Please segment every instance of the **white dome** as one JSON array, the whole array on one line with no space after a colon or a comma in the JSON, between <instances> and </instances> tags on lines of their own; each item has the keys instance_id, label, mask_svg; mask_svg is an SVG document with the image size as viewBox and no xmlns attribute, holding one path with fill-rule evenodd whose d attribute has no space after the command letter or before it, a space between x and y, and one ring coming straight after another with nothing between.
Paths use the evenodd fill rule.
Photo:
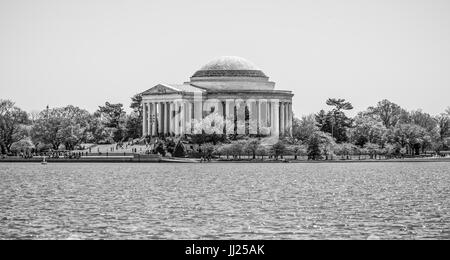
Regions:
<instances>
[{"instance_id":1,"label":"white dome","mask_svg":"<svg viewBox=\"0 0 450 260\"><path fill-rule=\"evenodd\" d=\"M200 70L204 71L209 70L259 70L253 63L243 58L234 56L225 56L215 59L202 67Z\"/></svg>"},{"instance_id":2,"label":"white dome","mask_svg":"<svg viewBox=\"0 0 450 260\"><path fill-rule=\"evenodd\" d=\"M194 73L193 78L204 78L221 77L234 78L243 77L258 78L267 79L267 76L260 70L251 62L245 59L239 57L231 56L225 56L215 59L202 67L201 69Z\"/></svg>"},{"instance_id":3,"label":"white dome","mask_svg":"<svg viewBox=\"0 0 450 260\"><path fill-rule=\"evenodd\" d=\"M236 91L249 90L273 90L275 83L273 82L269 82L269 78L251 62L243 58L232 56L225 56L213 60L204 66L191 77L191 83L197 86L208 90L221 91L227 91L232 90Z\"/></svg>"}]
</instances>

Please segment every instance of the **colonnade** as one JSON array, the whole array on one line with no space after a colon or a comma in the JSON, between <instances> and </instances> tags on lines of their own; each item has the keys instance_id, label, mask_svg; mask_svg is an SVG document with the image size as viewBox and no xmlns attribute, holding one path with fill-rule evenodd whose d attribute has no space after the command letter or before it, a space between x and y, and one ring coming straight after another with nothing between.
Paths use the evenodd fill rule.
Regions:
<instances>
[{"instance_id":1,"label":"colonnade","mask_svg":"<svg viewBox=\"0 0 450 260\"><path fill-rule=\"evenodd\" d=\"M188 100L180 99L182 100L162 101L143 101L143 135L148 136L171 135L179 136L187 134L192 134L196 131L193 125L195 121L199 121L213 113L216 113L224 118L227 123L232 125L222 127L224 134L254 135L259 134L269 136L279 136L292 135L292 122L293 118L291 101L281 101L277 99L249 99L245 100L237 99L211 100L202 101Z\"/></svg>"}]
</instances>

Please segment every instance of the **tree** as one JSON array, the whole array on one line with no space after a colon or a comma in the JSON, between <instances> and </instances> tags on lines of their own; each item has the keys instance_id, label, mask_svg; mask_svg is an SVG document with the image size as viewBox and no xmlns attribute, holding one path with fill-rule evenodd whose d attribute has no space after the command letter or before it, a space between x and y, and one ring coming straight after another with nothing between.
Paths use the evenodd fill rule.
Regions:
<instances>
[{"instance_id":1,"label":"tree","mask_svg":"<svg viewBox=\"0 0 450 260\"><path fill-rule=\"evenodd\" d=\"M352 127L352 120L345 115L345 111L353 109L353 107L350 102L346 102L345 99L328 99L326 104L333 107L333 109L327 113L322 110L316 115L316 120L318 124L319 129L324 132L331 133L332 137L335 138L338 143L345 142L348 140L347 133L348 128Z\"/></svg>"},{"instance_id":2,"label":"tree","mask_svg":"<svg viewBox=\"0 0 450 260\"><path fill-rule=\"evenodd\" d=\"M333 129L332 128L332 123L331 114L329 111L328 113L324 110L320 110L315 116L316 124L318 128L320 131L327 132L331 133Z\"/></svg>"},{"instance_id":3,"label":"tree","mask_svg":"<svg viewBox=\"0 0 450 260\"><path fill-rule=\"evenodd\" d=\"M354 153L358 148L354 145L350 143L342 143L340 144L339 144L334 147L334 152L335 150L336 154L341 156L343 160L344 159L350 159L350 155Z\"/></svg>"},{"instance_id":4,"label":"tree","mask_svg":"<svg viewBox=\"0 0 450 260\"><path fill-rule=\"evenodd\" d=\"M0 150L1 154L5 154L9 152L12 144L21 140L26 137L26 133L24 130L24 125L29 123L28 116L26 112L15 106L14 102L7 100L0 100Z\"/></svg>"},{"instance_id":5,"label":"tree","mask_svg":"<svg viewBox=\"0 0 450 260\"><path fill-rule=\"evenodd\" d=\"M261 159L264 160L264 156L268 155L267 154L267 149L263 146L259 146L259 147L256 153L257 153L258 156L261 156Z\"/></svg>"},{"instance_id":6,"label":"tree","mask_svg":"<svg viewBox=\"0 0 450 260\"><path fill-rule=\"evenodd\" d=\"M326 103L327 105L335 107L333 110L333 111L337 111L337 112L345 110L352 110L353 108L352 104L350 102L346 102L345 99L341 99L331 98L326 101Z\"/></svg>"},{"instance_id":7,"label":"tree","mask_svg":"<svg viewBox=\"0 0 450 260\"><path fill-rule=\"evenodd\" d=\"M207 143L202 146L204 148L202 149L203 157L208 160L210 160L211 159L213 155L215 150L215 146L211 143Z\"/></svg>"},{"instance_id":8,"label":"tree","mask_svg":"<svg viewBox=\"0 0 450 260\"><path fill-rule=\"evenodd\" d=\"M253 159L257 159L256 158L257 151L260 146L260 141L256 139L251 139L253 140L249 140L246 144L245 149L251 153L253 157Z\"/></svg>"},{"instance_id":9,"label":"tree","mask_svg":"<svg viewBox=\"0 0 450 260\"><path fill-rule=\"evenodd\" d=\"M87 140L87 131L90 114L85 110L70 105L65 107L49 109L44 110L39 114L39 118L35 121L31 131L32 140L37 144L42 143L47 144L51 144L54 150L57 150L62 143L67 150L73 150L75 146Z\"/></svg>"},{"instance_id":10,"label":"tree","mask_svg":"<svg viewBox=\"0 0 450 260\"><path fill-rule=\"evenodd\" d=\"M125 140L132 139L136 139L141 137L142 129L142 121L138 114L134 112L133 111L130 115L126 115L125 126Z\"/></svg>"},{"instance_id":11,"label":"tree","mask_svg":"<svg viewBox=\"0 0 450 260\"><path fill-rule=\"evenodd\" d=\"M323 159L323 155L325 155L327 160L330 152L331 151L334 144L334 140L331 136L330 134L319 131L315 133L311 136L307 142L307 151L308 159L314 160L318 160Z\"/></svg>"},{"instance_id":12,"label":"tree","mask_svg":"<svg viewBox=\"0 0 450 260\"><path fill-rule=\"evenodd\" d=\"M226 155L227 159L229 159L229 157L232 153L231 149L231 145L229 144L224 144L220 145L217 149L217 153L220 155Z\"/></svg>"},{"instance_id":13,"label":"tree","mask_svg":"<svg viewBox=\"0 0 450 260\"><path fill-rule=\"evenodd\" d=\"M131 99L132 101L130 105L130 108L132 108L134 112L138 113L139 117L143 118L142 117L143 108L142 103L142 94L135 94Z\"/></svg>"},{"instance_id":14,"label":"tree","mask_svg":"<svg viewBox=\"0 0 450 260\"><path fill-rule=\"evenodd\" d=\"M407 148L407 153L414 155L419 155L421 148L425 147L428 143L430 138L425 129L417 125L413 124L400 124L395 127L392 134L394 142L398 144L403 148Z\"/></svg>"},{"instance_id":15,"label":"tree","mask_svg":"<svg viewBox=\"0 0 450 260\"><path fill-rule=\"evenodd\" d=\"M117 104L112 104L106 101L105 106L99 106L98 111L101 115L103 125L110 131L110 134L114 141L117 142L123 141L124 137L124 132L125 112L123 109L123 105L119 103Z\"/></svg>"},{"instance_id":16,"label":"tree","mask_svg":"<svg viewBox=\"0 0 450 260\"><path fill-rule=\"evenodd\" d=\"M142 131L143 113L142 98L142 94L136 94L131 98L132 102L131 103L130 108L132 108L134 113L132 114L134 119L133 126L135 134L132 134L138 137L134 137L135 139L143 135ZM129 126L127 126L127 131L129 131ZM126 134L129 135L129 133Z\"/></svg>"},{"instance_id":17,"label":"tree","mask_svg":"<svg viewBox=\"0 0 450 260\"><path fill-rule=\"evenodd\" d=\"M282 141L278 142L272 146L272 150L274 155L277 160L279 156L280 157L283 158L284 153L285 155L286 150L286 146Z\"/></svg>"},{"instance_id":18,"label":"tree","mask_svg":"<svg viewBox=\"0 0 450 260\"><path fill-rule=\"evenodd\" d=\"M87 123L86 138L86 142L95 143L99 144L102 143L110 143L114 142L110 136L110 134L107 130L102 123L101 119L101 115L99 112L95 112L87 118Z\"/></svg>"},{"instance_id":19,"label":"tree","mask_svg":"<svg viewBox=\"0 0 450 260\"><path fill-rule=\"evenodd\" d=\"M299 155L302 156L307 154L307 146L300 144L295 144L291 146L290 149L294 154L294 159L297 160Z\"/></svg>"},{"instance_id":20,"label":"tree","mask_svg":"<svg viewBox=\"0 0 450 260\"><path fill-rule=\"evenodd\" d=\"M383 146L386 141L386 137L388 130L382 123L378 121L371 117L370 117L363 113L359 113L354 119L354 127L350 129L348 133L349 135L349 140L353 143L361 147L362 147L367 143L376 143Z\"/></svg>"},{"instance_id":21,"label":"tree","mask_svg":"<svg viewBox=\"0 0 450 260\"><path fill-rule=\"evenodd\" d=\"M398 122L403 111L401 107L394 103L386 99L385 99L377 103L379 104L375 107L369 107L368 109L368 113L378 119L383 123L386 128L395 127Z\"/></svg>"},{"instance_id":22,"label":"tree","mask_svg":"<svg viewBox=\"0 0 450 260\"><path fill-rule=\"evenodd\" d=\"M386 144L384 148L385 154L386 157L388 158L392 158L392 157L397 155L399 152L399 150L397 146L392 144Z\"/></svg>"},{"instance_id":23,"label":"tree","mask_svg":"<svg viewBox=\"0 0 450 260\"><path fill-rule=\"evenodd\" d=\"M191 134L191 142L197 144L202 144L207 142L211 142L215 145L220 141L226 139L224 132L228 132L235 127L230 120L225 120L224 117L217 112L215 112L210 114L206 117L198 120L196 119L192 121L193 129L193 134Z\"/></svg>"},{"instance_id":24,"label":"tree","mask_svg":"<svg viewBox=\"0 0 450 260\"><path fill-rule=\"evenodd\" d=\"M235 142L231 144L230 149L232 156L233 154L234 159L238 159L237 158L241 159L241 156L243 152L245 143L240 142Z\"/></svg>"},{"instance_id":25,"label":"tree","mask_svg":"<svg viewBox=\"0 0 450 260\"><path fill-rule=\"evenodd\" d=\"M319 131L319 129L316 124L317 124L315 117L316 116L312 114L312 115L305 116L300 119L296 118L295 117L293 121L292 134L293 138L297 139L303 142L307 141L316 131Z\"/></svg>"},{"instance_id":26,"label":"tree","mask_svg":"<svg viewBox=\"0 0 450 260\"><path fill-rule=\"evenodd\" d=\"M426 113L419 109L420 110L413 111L409 113L410 115L412 125L413 124L415 124L425 129L430 133L436 129L437 127L437 123L436 119L431 116L430 114Z\"/></svg>"},{"instance_id":27,"label":"tree","mask_svg":"<svg viewBox=\"0 0 450 260\"><path fill-rule=\"evenodd\" d=\"M86 141L86 132L88 127L87 123L90 116L89 112L85 110L74 106L70 105L62 108L62 117L66 119L63 120L63 124L61 129L64 137L63 143L67 150L74 150L75 146L81 143Z\"/></svg>"},{"instance_id":28,"label":"tree","mask_svg":"<svg viewBox=\"0 0 450 260\"><path fill-rule=\"evenodd\" d=\"M16 142L11 145L11 151L14 152L18 153L19 152L23 152L30 151L30 150L35 148L35 147L30 139L23 139L21 140Z\"/></svg>"},{"instance_id":29,"label":"tree","mask_svg":"<svg viewBox=\"0 0 450 260\"><path fill-rule=\"evenodd\" d=\"M370 159L376 159L376 157L379 152L380 146L378 144L370 143L366 143L364 146L365 150L366 149L370 156Z\"/></svg>"},{"instance_id":30,"label":"tree","mask_svg":"<svg viewBox=\"0 0 450 260\"><path fill-rule=\"evenodd\" d=\"M308 159L314 160L318 160L322 159L322 153L320 148L321 142L320 134L316 133L310 137L308 141L308 147L307 149Z\"/></svg>"},{"instance_id":31,"label":"tree","mask_svg":"<svg viewBox=\"0 0 450 260\"><path fill-rule=\"evenodd\" d=\"M450 114L447 114L443 113L436 117L436 119L438 127L438 136L439 134L438 142L438 149L446 150L449 148L446 144L446 140L450 135Z\"/></svg>"}]
</instances>

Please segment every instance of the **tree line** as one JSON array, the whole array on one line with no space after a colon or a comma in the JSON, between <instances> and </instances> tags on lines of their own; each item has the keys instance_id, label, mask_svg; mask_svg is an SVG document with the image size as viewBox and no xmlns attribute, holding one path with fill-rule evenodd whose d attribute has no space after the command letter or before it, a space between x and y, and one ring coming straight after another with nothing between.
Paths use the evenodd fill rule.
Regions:
<instances>
[{"instance_id":1,"label":"tree line","mask_svg":"<svg viewBox=\"0 0 450 260\"><path fill-rule=\"evenodd\" d=\"M214 154L226 155L236 159L245 153L251 157L262 156L281 157L286 153L296 156L306 156L311 160L330 159L336 156L347 158L352 155L368 155L372 158L382 155L387 157L414 156L432 151L437 153L450 150L450 106L446 111L434 116L420 110L409 111L388 100L383 100L352 117L347 116L349 111L354 109L351 103L343 99L330 98L325 102L329 109L299 118L294 118L291 137L287 137L269 148L261 144L261 139L230 140L223 136L221 130L208 135L191 136L184 140L202 145L202 153L208 157ZM33 146L36 150L61 149L72 150L84 143L106 144L123 142L142 137L142 115L141 96L137 95L131 98L131 113L126 113L122 104L114 104L107 102L92 113L75 106L52 108L48 107L37 113L28 113L19 108L11 100L0 100L0 147L2 155ZM170 149L175 151L175 145L169 145Z\"/></svg>"},{"instance_id":2,"label":"tree line","mask_svg":"<svg viewBox=\"0 0 450 260\"><path fill-rule=\"evenodd\" d=\"M28 113L19 108L10 100L0 100L0 149L2 154L7 154L13 151L20 151L31 147L38 151L53 149L58 151L62 146L66 150L73 150L83 143L87 143L106 144L123 142L131 139L140 138L142 129L141 113L139 96L132 97L131 107L133 111L127 115L122 104L114 104L107 102L98 108L94 113L90 113L86 110L75 106L69 105L64 107L50 108L48 107L40 112Z\"/></svg>"},{"instance_id":3,"label":"tree line","mask_svg":"<svg viewBox=\"0 0 450 260\"><path fill-rule=\"evenodd\" d=\"M331 108L327 111L322 110L317 113L299 118L295 118L293 124L293 141L306 145L308 156L314 159L326 159L334 155L347 156L351 154L369 154L372 158L378 155L397 156L416 156L428 152L438 152L450 150L450 108L438 115L433 116L421 110L409 111L388 100L383 100L361 112L351 119L345 113L353 108L352 104L344 99L330 99L325 103Z\"/></svg>"}]
</instances>

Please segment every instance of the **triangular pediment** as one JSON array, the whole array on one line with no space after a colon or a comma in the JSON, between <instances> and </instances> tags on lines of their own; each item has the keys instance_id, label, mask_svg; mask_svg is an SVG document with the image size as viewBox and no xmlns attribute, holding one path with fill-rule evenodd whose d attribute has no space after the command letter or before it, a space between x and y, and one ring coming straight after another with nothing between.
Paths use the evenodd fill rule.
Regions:
<instances>
[{"instance_id":1,"label":"triangular pediment","mask_svg":"<svg viewBox=\"0 0 450 260\"><path fill-rule=\"evenodd\" d=\"M159 94L168 94L179 93L180 91L180 90L174 87L167 85L161 84L159 84L151 88L143 93L144 95Z\"/></svg>"}]
</instances>

